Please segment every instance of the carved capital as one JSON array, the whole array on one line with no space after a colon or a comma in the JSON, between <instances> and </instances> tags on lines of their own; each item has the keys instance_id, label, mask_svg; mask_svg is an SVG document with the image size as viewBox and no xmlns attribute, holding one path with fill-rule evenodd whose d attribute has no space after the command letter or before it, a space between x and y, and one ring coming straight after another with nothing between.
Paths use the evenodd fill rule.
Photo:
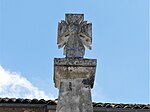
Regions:
<instances>
[{"instance_id":1,"label":"carved capital","mask_svg":"<svg viewBox=\"0 0 150 112\"><path fill-rule=\"evenodd\" d=\"M59 88L60 86L60 80L63 79L73 79L80 78L84 79L83 84L88 85L92 88L93 88L95 75L96 67L97 60L95 59L85 59L81 58L77 59L76 57L76 59L60 58L55 58L54 61L54 77L55 87Z\"/></svg>"}]
</instances>

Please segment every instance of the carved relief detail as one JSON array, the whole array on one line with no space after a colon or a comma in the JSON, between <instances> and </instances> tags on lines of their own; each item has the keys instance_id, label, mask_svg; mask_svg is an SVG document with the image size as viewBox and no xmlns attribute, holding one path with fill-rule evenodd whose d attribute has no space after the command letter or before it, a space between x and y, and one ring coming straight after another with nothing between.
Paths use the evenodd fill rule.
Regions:
<instances>
[{"instance_id":1,"label":"carved relief detail","mask_svg":"<svg viewBox=\"0 0 150 112\"><path fill-rule=\"evenodd\" d=\"M89 49L91 49L92 41L92 25L91 23L87 23L87 21L84 21L84 15L82 14L66 14L65 17L65 21L63 20L59 23L58 24L58 34L57 43L59 48L65 47L64 48L64 55L66 55L66 57L83 57L85 52L85 50L84 46L85 46Z\"/></svg>"}]
</instances>

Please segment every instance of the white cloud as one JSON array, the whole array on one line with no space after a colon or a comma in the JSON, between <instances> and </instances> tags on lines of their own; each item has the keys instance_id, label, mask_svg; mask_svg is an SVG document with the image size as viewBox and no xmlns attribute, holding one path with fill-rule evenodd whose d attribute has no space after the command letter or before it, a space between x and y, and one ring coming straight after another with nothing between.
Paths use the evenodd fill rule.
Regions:
<instances>
[{"instance_id":1,"label":"white cloud","mask_svg":"<svg viewBox=\"0 0 150 112\"><path fill-rule=\"evenodd\" d=\"M0 64L0 97L18 98L29 98L33 99L31 98L44 99L53 99L53 96L51 95L48 96L44 93L45 92L36 87L29 81L24 77L20 75L21 74L15 72L11 72L7 70L5 70Z\"/></svg>"},{"instance_id":2,"label":"white cloud","mask_svg":"<svg viewBox=\"0 0 150 112\"><path fill-rule=\"evenodd\" d=\"M103 102L107 102L106 96L104 95L102 89L99 84L95 81L94 86L94 88L92 90L92 98L93 102L99 102L99 101Z\"/></svg>"}]
</instances>

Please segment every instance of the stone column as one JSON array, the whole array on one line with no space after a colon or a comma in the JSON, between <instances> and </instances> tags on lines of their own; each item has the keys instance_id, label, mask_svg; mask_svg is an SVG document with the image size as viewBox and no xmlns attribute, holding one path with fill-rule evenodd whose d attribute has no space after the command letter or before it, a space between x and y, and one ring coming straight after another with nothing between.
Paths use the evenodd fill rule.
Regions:
<instances>
[{"instance_id":1,"label":"stone column","mask_svg":"<svg viewBox=\"0 0 150 112\"><path fill-rule=\"evenodd\" d=\"M58 101L57 108L56 112L93 112L93 109L91 95L91 88L93 88L94 81L96 68L97 59L89 59L83 58L85 49L84 46L91 48L91 23L90 25L83 21L83 14L66 14L66 24L64 21L60 23L59 22L58 37L58 46L61 47L65 46L64 54L66 55L66 58L55 58L54 61L54 77L55 87L59 89L59 96Z\"/></svg>"}]
</instances>

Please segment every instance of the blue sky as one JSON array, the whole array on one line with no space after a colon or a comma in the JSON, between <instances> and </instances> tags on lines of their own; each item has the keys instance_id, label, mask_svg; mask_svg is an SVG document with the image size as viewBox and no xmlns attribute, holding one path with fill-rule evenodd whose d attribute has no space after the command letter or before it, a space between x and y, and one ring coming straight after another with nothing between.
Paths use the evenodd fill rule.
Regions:
<instances>
[{"instance_id":1,"label":"blue sky","mask_svg":"<svg viewBox=\"0 0 150 112\"><path fill-rule=\"evenodd\" d=\"M93 47L90 52L87 48L85 56L87 58L94 58L98 60L96 74L95 85L92 91L93 101L98 102L130 103L150 103L149 94L150 87L149 86L149 15L148 0L0 0L0 63L2 72L0 72L0 81L4 80L5 80L5 73L13 79L12 75L18 75L23 78L25 82L32 84L33 88L42 91L47 96L51 98L57 98L58 94L58 89L54 88L53 76L54 74L54 67L53 59L63 57L63 49L57 49L57 30L58 22L64 19L65 13L83 13L85 16L85 21L92 22L93 30ZM3 83L5 86L0 82L0 95L4 97L11 96L11 95L6 94L4 87L8 85ZM28 97L20 94L20 96L16 93L18 95L13 94L12 97ZM15 83L13 81L10 86Z\"/></svg>"}]
</instances>

